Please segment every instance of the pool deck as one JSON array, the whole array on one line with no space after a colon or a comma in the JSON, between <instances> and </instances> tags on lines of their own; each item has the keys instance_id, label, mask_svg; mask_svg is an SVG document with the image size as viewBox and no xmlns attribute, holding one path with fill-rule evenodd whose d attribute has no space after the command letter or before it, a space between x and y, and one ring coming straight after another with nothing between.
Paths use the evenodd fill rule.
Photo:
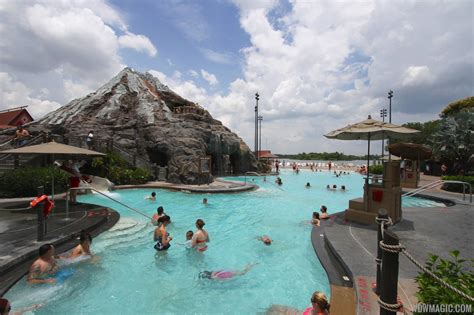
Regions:
<instances>
[{"instance_id":1,"label":"pool deck","mask_svg":"<svg viewBox=\"0 0 474 315\"><path fill-rule=\"evenodd\" d=\"M440 256L447 257L450 251L457 249L463 258L471 258L474 251L473 226L474 204L469 203L469 195L464 201L462 194L446 192L438 189L432 189L422 193L427 197L434 197L453 201L455 205L447 207L433 207L429 208L417 207L403 208L403 219L397 224L389 228L399 236L401 242L415 259L424 264L430 253L435 253ZM326 245L343 265L345 271L351 275L356 292L357 314L379 314L379 308L376 294L372 291L376 281L376 266L375 259L377 247L377 232L376 225L364 225L345 221L343 211L332 216L330 220L323 222L320 234L324 234ZM411 314L417 302L416 298L417 286L413 279L420 270L401 253L399 261L399 273L398 294L407 312ZM424 181L432 181L439 178L425 178ZM343 300L338 298L338 302Z\"/></svg>"},{"instance_id":2,"label":"pool deck","mask_svg":"<svg viewBox=\"0 0 474 315\"><path fill-rule=\"evenodd\" d=\"M151 182L141 185L125 185L115 186L116 189L143 188L156 188L176 190L181 191L193 193L235 193L249 191L259 188L256 184L252 184L252 180L250 179L246 182L228 180L224 178L216 178L212 183L208 184L201 185L197 185L175 184L161 181Z\"/></svg>"},{"instance_id":3,"label":"pool deck","mask_svg":"<svg viewBox=\"0 0 474 315\"><path fill-rule=\"evenodd\" d=\"M29 267L37 255L38 248L43 244L52 243L56 248L56 254L62 253L77 245L77 238L81 230L88 230L94 237L113 226L120 217L118 213L110 209L94 205L81 203L76 205L70 205L69 219L66 219L65 206L64 200L55 200L56 205L53 213L47 220L47 234L41 242L37 242L37 214L35 209L23 211L0 211L0 296L4 295L6 291L24 275L28 272ZM19 208L26 207L31 198L14 203L10 200L1 200L0 207Z\"/></svg>"}]
</instances>

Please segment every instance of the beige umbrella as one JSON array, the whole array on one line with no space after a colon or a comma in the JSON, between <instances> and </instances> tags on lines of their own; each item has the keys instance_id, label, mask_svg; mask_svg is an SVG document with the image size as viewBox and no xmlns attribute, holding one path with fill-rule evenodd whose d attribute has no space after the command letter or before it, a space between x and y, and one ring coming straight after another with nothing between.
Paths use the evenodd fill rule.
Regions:
<instances>
[{"instance_id":1,"label":"beige umbrella","mask_svg":"<svg viewBox=\"0 0 474 315\"><path fill-rule=\"evenodd\" d=\"M54 161L55 156L70 157L78 158L79 157L106 156L105 154L98 152L90 150L67 145L51 141L52 142L45 143L8 150L4 151L0 151L0 154L28 154L47 155L51 155ZM52 181L52 197L54 200L54 174L53 172Z\"/></svg>"},{"instance_id":2,"label":"beige umbrella","mask_svg":"<svg viewBox=\"0 0 474 315\"><path fill-rule=\"evenodd\" d=\"M329 139L350 140L368 140L367 172L366 183L368 186L369 171L368 171L370 160L370 140L381 140L386 138L399 139L408 138L414 134L420 132L417 130L408 128L372 119L369 114L368 119L361 122L353 124L347 126L330 132L324 136Z\"/></svg>"}]
</instances>

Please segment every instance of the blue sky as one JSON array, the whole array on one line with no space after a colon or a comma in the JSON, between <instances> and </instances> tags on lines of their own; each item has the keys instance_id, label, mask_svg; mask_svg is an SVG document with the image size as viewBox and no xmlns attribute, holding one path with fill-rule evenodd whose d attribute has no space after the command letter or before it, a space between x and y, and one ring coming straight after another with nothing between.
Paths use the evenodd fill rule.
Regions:
<instances>
[{"instance_id":1,"label":"blue sky","mask_svg":"<svg viewBox=\"0 0 474 315\"><path fill-rule=\"evenodd\" d=\"M0 109L29 105L29 110L36 119L76 98L84 96L100 87L126 66L154 75L178 94L205 107L211 114L242 137L247 144L253 145L254 93L260 93L260 112L263 117L262 145L277 153L343 151L347 153L365 154L365 143L328 140L322 136L327 132L364 119L369 115L378 118L380 108L388 108L387 91L394 90L392 122L399 123L436 119L442 108L452 101L472 95L474 84L473 19L474 2L469 0L445 1L380 0L342 1L229 0L126 0L0 0Z\"/></svg>"}]
</instances>

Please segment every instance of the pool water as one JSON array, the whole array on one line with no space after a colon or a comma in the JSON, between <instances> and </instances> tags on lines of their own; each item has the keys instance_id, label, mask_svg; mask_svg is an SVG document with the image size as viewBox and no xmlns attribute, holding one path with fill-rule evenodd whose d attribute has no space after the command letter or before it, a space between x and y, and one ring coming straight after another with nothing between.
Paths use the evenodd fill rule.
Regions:
<instances>
[{"instance_id":1,"label":"pool water","mask_svg":"<svg viewBox=\"0 0 474 315\"><path fill-rule=\"evenodd\" d=\"M301 171L298 175L286 170L282 174L283 186L279 187L274 184L275 177L246 179L261 186L258 190L234 194L193 194L157 189L157 202L143 199L154 190L150 189L131 189L112 192L110 196L151 216L159 205L163 206L174 222L167 228L173 238L171 249L165 252L155 252L152 238L154 228L146 218L98 195L81 196L79 201L107 206L121 213L121 219L113 228L94 239L92 250L100 258L94 263L82 261L66 267L75 269L73 275L60 284L29 286L24 277L5 296L12 301L13 310L35 304L44 304L35 314L117 314L182 313L221 314L238 313L253 314L264 311L273 304L285 305L302 310L309 305L311 295L315 290L324 291L329 297L330 289L327 277L315 254L310 240L311 226L306 222L310 220L312 211L317 211L322 204L326 205L330 214L347 208L348 200L361 196L363 181L361 176L355 173L337 178L328 172ZM208 250L202 254L188 249L177 243L184 243L186 230L195 230L194 223L199 217L204 220L211 239ZM247 274L225 281L214 281L198 278L199 272L206 270L240 270L252 263L257 263ZM255 238L265 234L269 235L274 241L271 246L265 246ZM325 190L326 184L346 185L347 192ZM209 206L201 204L204 197L208 198ZM311 183L312 188L305 188L306 181Z\"/></svg>"}]
</instances>

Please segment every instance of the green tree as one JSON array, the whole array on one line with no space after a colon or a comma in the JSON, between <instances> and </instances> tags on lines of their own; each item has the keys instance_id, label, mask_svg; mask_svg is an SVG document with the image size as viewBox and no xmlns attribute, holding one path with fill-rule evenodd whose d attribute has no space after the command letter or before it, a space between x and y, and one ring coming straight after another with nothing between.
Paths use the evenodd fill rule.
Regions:
<instances>
[{"instance_id":1,"label":"green tree","mask_svg":"<svg viewBox=\"0 0 474 315\"><path fill-rule=\"evenodd\" d=\"M474 110L474 96L473 96L462 99L453 102L447 105L442 111L440 115L441 118L444 118L455 115L456 113Z\"/></svg>"},{"instance_id":2,"label":"green tree","mask_svg":"<svg viewBox=\"0 0 474 315\"><path fill-rule=\"evenodd\" d=\"M474 110L470 110L466 111L462 111L444 118L440 122L439 129L430 139L433 144L433 150L434 154L440 157L443 162L448 163L448 167L456 173L462 170L467 173L472 166L469 162L474 152Z\"/></svg>"}]
</instances>

